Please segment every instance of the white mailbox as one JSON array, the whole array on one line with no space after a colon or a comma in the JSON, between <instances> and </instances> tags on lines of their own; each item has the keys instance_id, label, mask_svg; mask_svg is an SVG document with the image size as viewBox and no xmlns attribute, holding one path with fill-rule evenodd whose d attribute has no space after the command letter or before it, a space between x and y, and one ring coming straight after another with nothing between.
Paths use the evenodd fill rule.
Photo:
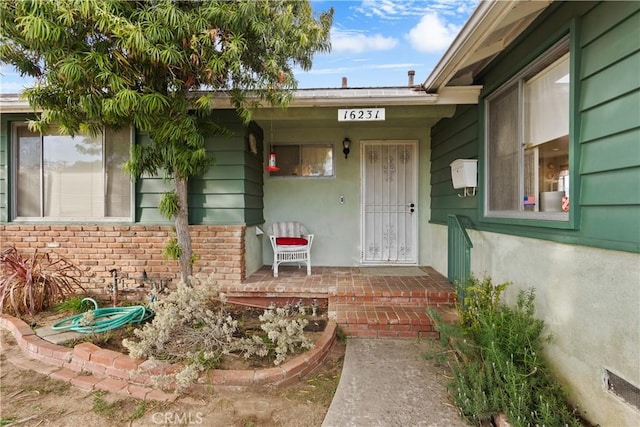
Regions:
<instances>
[{"instance_id":1,"label":"white mailbox","mask_svg":"<svg viewBox=\"0 0 640 427\"><path fill-rule=\"evenodd\" d=\"M453 184L454 189L474 187L473 188L477 187L477 159L456 159L450 165Z\"/></svg>"}]
</instances>

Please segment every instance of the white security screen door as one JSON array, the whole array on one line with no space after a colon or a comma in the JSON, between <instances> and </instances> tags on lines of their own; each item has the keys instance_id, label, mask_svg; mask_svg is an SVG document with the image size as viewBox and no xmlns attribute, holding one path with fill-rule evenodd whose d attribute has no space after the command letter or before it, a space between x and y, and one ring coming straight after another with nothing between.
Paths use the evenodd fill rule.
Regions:
<instances>
[{"instance_id":1,"label":"white security screen door","mask_svg":"<svg viewBox=\"0 0 640 427\"><path fill-rule=\"evenodd\" d=\"M362 145L362 186L363 200L362 243L362 263L416 264L417 259L417 141L396 141L374 142L364 141Z\"/></svg>"}]
</instances>

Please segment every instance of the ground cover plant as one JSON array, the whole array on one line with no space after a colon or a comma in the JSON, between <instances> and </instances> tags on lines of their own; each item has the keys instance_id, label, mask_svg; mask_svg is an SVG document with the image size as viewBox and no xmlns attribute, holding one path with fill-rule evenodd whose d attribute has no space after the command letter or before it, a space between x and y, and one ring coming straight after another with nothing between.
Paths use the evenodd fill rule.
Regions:
<instances>
[{"instance_id":1,"label":"ground cover plant","mask_svg":"<svg viewBox=\"0 0 640 427\"><path fill-rule=\"evenodd\" d=\"M80 285L79 278L85 271L65 258L54 253L45 253L35 250L32 254L24 255L13 246L9 246L0 253L0 312L9 312L18 316L27 314L33 316L37 313L54 305L81 291L85 292L84 288Z\"/></svg>"},{"instance_id":2,"label":"ground cover plant","mask_svg":"<svg viewBox=\"0 0 640 427\"><path fill-rule=\"evenodd\" d=\"M471 278L464 290L464 300L458 306L459 324L447 324L440 319L436 321L442 344L447 347L454 375L450 387L454 401L466 419L475 425L484 425L491 422L495 415L504 414L511 426L583 426L580 416L567 404L566 395L551 374L542 354L543 346L552 338L544 334L544 322L535 317L535 294L533 290L519 291L515 307L510 307L501 303L500 296L510 283L494 286L490 278L480 279Z\"/></svg>"}]
</instances>

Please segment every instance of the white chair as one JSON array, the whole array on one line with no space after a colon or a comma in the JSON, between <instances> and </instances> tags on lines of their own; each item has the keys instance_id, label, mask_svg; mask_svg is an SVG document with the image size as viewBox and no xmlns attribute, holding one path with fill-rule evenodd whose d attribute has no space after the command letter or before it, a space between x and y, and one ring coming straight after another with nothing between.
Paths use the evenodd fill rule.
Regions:
<instances>
[{"instance_id":1,"label":"white chair","mask_svg":"<svg viewBox=\"0 0 640 427\"><path fill-rule=\"evenodd\" d=\"M301 263L306 263L307 269L307 275L311 275L311 263L310 252L314 235L309 233L305 226L298 222L277 222L270 225L268 232L274 255L273 266L274 277L278 277L278 268L281 263L298 263L300 268Z\"/></svg>"}]
</instances>

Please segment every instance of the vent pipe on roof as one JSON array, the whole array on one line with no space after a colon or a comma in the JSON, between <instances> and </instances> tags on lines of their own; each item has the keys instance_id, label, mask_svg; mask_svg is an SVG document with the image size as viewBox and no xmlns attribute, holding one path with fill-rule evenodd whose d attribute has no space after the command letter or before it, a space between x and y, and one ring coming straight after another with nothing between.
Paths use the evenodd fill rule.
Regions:
<instances>
[{"instance_id":1,"label":"vent pipe on roof","mask_svg":"<svg viewBox=\"0 0 640 427\"><path fill-rule=\"evenodd\" d=\"M415 70L409 70L408 73L408 85L409 87L413 87L414 86L414 82Z\"/></svg>"},{"instance_id":2,"label":"vent pipe on roof","mask_svg":"<svg viewBox=\"0 0 640 427\"><path fill-rule=\"evenodd\" d=\"M347 88L348 86L348 84L347 77L342 77L342 88Z\"/></svg>"}]
</instances>

